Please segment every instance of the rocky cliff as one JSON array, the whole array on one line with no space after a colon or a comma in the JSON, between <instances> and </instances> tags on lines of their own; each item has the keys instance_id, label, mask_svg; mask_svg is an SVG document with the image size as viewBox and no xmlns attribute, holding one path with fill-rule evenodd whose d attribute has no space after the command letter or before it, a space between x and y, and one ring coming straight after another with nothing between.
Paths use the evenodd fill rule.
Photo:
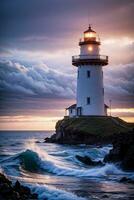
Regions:
<instances>
[{"instance_id":1,"label":"rocky cliff","mask_svg":"<svg viewBox=\"0 0 134 200\"><path fill-rule=\"evenodd\" d=\"M123 134L121 133L117 135L113 138L113 143L112 141L113 147L112 151L111 149L108 155L106 155L104 161L107 162L111 162L120 163L120 166L125 170L134 170L134 129L131 131L127 132Z\"/></svg>"},{"instance_id":2,"label":"rocky cliff","mask_svg":"<svg viewBox=\"0 0 134 200\"><path fill-rule=\"evenodd\" d=\"M128 170L134 170L134 124L130 124L124 121L117 117L82 117L80 118L64 118L64 119L57 122L56 127L56 133L49 138L45 138L45 142L59 143L62 144L84 144L97 145L101 145L109 143L113 144L113 148L108 155L107 154L104 160L104 163L109 162L114 162L120 165L123 169ZM93 163L90 158L77 156L77 159L87 164L94 165L103 164L101 163Z\"/></svg>"},{"instance_id":3,"label":"rocky cliff","mask_svg":"<svg viewBox=\"0 0 134 200\"><path fill-rule=\"evenodd\" d=\"M50 138L46 138L45 141L48 142L58 143L65 144L86 144L111 143L114 134L117 134L127 132L131 130L132 128L128 123L124 121L117 117L99 117L93 116L91 117L69 118L65 118L57 122L56 127L56 133Z\"/></svg>"}]
</instances>

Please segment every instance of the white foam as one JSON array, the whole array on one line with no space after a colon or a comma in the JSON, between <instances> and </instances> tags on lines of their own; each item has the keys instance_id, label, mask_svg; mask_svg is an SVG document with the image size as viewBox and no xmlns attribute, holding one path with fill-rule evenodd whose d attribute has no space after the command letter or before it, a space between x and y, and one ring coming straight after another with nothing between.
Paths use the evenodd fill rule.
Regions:
<instances>
[{"instance_id":1,"label":"white foam","mask_svg":"<svg viewBox=\"0 0 134 200\"><path fill-rule=\"evenodd\" d=\"M97 161L103 161L104 158L109 152L112 148L112 145L108 146L104 146L100 148L94 147L93 149L93 147L85 151L83 155L82 153L81 156L89 156L92 160Z\"/></svg>"},{"instance_id":2,"label":"white foam","mask_svg":"<svg viewBox=\"0 0 134 200\"><path fill-rule=\"evenodd\" d=\"M64 166L64 163L55 160L54 157L50 156L40 148L34 143L32 144L27 147L31 148L29 149L37 153L39 157L37 161L40 165L40 167L48 172L61 176L68 176L85 177L103 177L109 175L120 174L124 173L113 164L106 164L105 166L99 167L101 166L88 169L87 168L81 169L79 166L79 170L77 167L77 169L72 166L73 167Z\"/></svg>"},{"instance_id":3,"label":"white foam","mask_svg":"<svg viewBox=\"0 0 134 200\"><path fill-rule=\"evenodd\" d=\"M41 199L47 198L49 200L86 200L85 198L79 197L76 195L70 192L65 191L60 189L57 189L53 187L49 186L36 184L37 185L31 186L30 184L30 187L32 191L33 192L38 194L38 198Z\"/></svg>"}]
</instances>

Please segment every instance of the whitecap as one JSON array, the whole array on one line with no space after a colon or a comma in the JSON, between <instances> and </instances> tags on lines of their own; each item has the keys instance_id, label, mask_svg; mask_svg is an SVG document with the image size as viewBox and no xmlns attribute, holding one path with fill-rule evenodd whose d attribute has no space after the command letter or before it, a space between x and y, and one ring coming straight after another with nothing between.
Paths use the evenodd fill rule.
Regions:
<instances>
[{"instance_id":1,"label":"whitecap","mask_svg":"<svg viewBox=\"0 0 134 200\"><path fill-rule=\"evenodd\" d=\"M31 146L31 150L29 150L31 152L29 157L28 158L29 164L30 162L34 164L35 161L36 168L38 164L38 167L50 173L57 174L55 175L62 176L66 176L85 177L87 178L92 177L102 177L110 175L121 174L123 173L122 170L118 169L114 164L107 164L104 166L100 166L88 169L89 168L80 168L82 167L76 168L72 166L71 167L65 166L63 162L57 161L54 157L50 156L40 148L34 144L28 147L30 148ZM23 161L25 161L25 156L23 157ZM27 150L26 152L27 154ZM27 155L26 153L26 157Z\"/></svg>"},{"instance_id":2,"label":"whitecap","mask_svg":"<svg viewBox=\"0 0 134 200\"><path fill-rule=\"evenodd\" d=\"M27 185L31 188L32 192L36 193L38 194L38 198L41 200L41 199L45 199L45 198L49 200L86 200L86 198L80 197L73 193L69 192L59 189L49 186L36 184L37 185L31 186L33 185Z\"/></svg>"}]
</instances>

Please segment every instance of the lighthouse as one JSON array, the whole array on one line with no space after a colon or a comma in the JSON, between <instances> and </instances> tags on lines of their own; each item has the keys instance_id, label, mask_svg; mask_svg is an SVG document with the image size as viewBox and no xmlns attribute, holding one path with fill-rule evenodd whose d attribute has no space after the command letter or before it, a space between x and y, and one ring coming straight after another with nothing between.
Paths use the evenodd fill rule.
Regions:
<instances>
[{"instance_id":1,"label":"lighthouse","mask_svg":"<svg viewBox=\"0 0 134 200\"><path fill-rule=\"evenodd\" d=\"M77 68L77 95L76 104L71 105L66 109L69 111L69 115L70 117L89 116L103 116L107 115L106 111L107 107L104 103L104 96L103 75L103 70L102 68L108 64L108 56L100 55L100 45L101 45L99 37L98 37L96 32L92 29L91 25L90 24L88 28L85 32L84 30L83 38L79 40L80 51L80 55L74 56L72 58L72 65L76 66Z\"/></svg>"}]
</instances>

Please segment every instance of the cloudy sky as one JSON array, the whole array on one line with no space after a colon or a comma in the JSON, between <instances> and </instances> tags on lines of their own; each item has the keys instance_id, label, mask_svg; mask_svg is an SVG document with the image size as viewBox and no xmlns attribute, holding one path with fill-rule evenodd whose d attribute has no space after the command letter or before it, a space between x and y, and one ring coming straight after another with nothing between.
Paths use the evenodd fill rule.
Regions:
<instances>
[{"instance_id":1,"label":"cloudy sky","mask_svg":"<svg viewBox=\"0 0 134 200\"><path fill-rule=\"evenodd\" d=\"M55 122L64 116L64 108L75 102L76 90L76 68L71 65L71 55L79 55L79 48L78 43L79 39L90 23L100 36L102 44L101 47L101 54L105 54L109 56L109 65L104 68L105 101L108 105L111 98L112 102L112 111L113 115L119 116L128 121L134 121L134 30L134 1L130 0L93 0L26 0L0 0L0 22L1 26L0 31L0 129L35 129L54 129Z\"/></svg>"}]
</instances>

